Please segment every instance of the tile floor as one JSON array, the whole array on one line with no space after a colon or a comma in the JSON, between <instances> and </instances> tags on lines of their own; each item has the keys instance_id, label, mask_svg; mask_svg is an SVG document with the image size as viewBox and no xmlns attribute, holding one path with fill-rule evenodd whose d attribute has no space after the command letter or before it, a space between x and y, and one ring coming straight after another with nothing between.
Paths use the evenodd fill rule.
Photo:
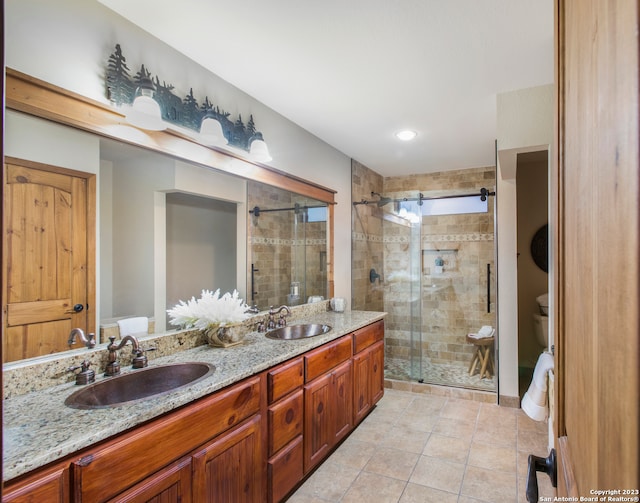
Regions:
<instances>
[{"instance_id":1,"label":"tile floor","mask_svg":"<svg viewBox=\"0 0 640 503\"><path fill-rule=\"evenodd\" d=\"M459 386L468 389L491 391L495 392L496 388L496 376L480 378L479 371L473 376L469 376L469 362L434 363L427 357L423 357L421 366L422 370L421 376L426 383L449 386ZM405 358L396 358L385 356L385 377L392 379L408 381L414 381L417 379L411 376L411 362Z\"/></svg>"},{"instance_id":2,"label":"tile floor","mask_svg":"<svg viewBox=\"0 0 640 503\"><path fill-rule=\"evenodd\" d=\"M547 457L547 424L532 421L520 410L470 400L402 391L386 388L384 396L373 411L359 426L289 499L287 503L323 503L327 502L356 503L430 503L526 502L525 491L528 455L532 453ZM553 496L553 489L546 474L538 474L540 496Z\"/></svg>"}]
</instances>

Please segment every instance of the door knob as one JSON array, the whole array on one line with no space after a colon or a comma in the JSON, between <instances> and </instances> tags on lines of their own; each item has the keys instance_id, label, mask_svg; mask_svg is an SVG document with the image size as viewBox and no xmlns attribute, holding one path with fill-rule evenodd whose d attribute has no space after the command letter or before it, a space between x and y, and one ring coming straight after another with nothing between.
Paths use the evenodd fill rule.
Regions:
<instances>
[{"instance_id":1,"label":"door knob","mask_svg":"<svg viewBox=\"0 0 640 503\"><path fill-rule=\"evenodd\" d=\"M71 310L68 310L65 312L70 314L73 313L78 313L82 311L83 311L84 307L83 304L79 303L76 303Z\"/></svg>"},{"instance_id":2,"label":"door knob","mask_svg":"<svg viewBox=\"0 0 640 503\"><path fill-rule=\"evenodd\" d=\"M529 503L538 502L538 484L536 474L538 471L546 473L549 475L553 487L557 487L557 475L556 456L555 449L552 448L547 458L543 458L535 455L529 455L528 460L528 471L526 489L526 498Z\"/></svg>"}]
</instances>

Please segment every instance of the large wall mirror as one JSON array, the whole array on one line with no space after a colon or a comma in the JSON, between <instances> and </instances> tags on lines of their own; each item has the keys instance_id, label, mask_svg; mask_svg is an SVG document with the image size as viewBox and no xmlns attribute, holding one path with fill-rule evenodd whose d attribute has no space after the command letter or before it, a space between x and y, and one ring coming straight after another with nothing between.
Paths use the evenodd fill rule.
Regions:
<instances>
[{"instance_id":1,"label":"large wall mirror","mask_svg":"<svg viewBox=\"0 0 640 503\"><path fill-rule=\"evenodd\" d=\"M294 188L256 181L205 166L174 154L169 155L94 134L17 111L7 110L5 154L13 159L29 158L38 168L42 164L65 167L61 159L68 155L75 159L73 169L86 165L95 185L94 208L88 208L87 216L96 220L89 228L95 235L94 247L89 246L89 273L93 275L95 300L88 326L105 336L118 319L143 315L150 319L150 332L161 333L174 328L168 325L166 310L177 302L199 295L202 289L238 290L247 303L261 310L280 304L295 305L331 295L330 202L304 195L304 183L296 181ZM28 331L5 325L3 329L3 363L66 351L69 330L75 326L73 318L58 324L57 341L26 343ZM92 252L95 256L95 266L91 266Z\"/></svg>"}]
</instances>

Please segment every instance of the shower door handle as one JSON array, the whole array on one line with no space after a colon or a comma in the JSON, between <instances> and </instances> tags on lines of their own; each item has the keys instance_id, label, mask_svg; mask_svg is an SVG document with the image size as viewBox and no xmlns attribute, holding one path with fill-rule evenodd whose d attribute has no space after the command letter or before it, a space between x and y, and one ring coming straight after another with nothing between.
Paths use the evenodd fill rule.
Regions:
<instances>
[{"instance_id":1,"label":"shower door handle","mask_svg":"<svg viewBox=\"0 0 640 503\"><path fill-rule=\"evenodd\" d=\"M490 313L491 311L491 267L489 263L487 265L487 313Z\"/></svg>"}]
</instances>

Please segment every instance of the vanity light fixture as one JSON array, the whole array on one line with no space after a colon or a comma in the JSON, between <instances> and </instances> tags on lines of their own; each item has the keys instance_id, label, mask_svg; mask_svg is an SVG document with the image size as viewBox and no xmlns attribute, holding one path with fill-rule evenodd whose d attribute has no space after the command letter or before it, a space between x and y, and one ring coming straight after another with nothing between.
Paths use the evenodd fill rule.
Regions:
<instances>
[{"instance_id":1,"label":"vanity light fixture","mask_svg":"<svg viewBox=\"0 0 640 503\"><path fill-rule=\"evenodd\" d=\"M209 146L222 145L227 145L228 141L224 134L221 122L211 115L206 115L202 121L200 129L200 138L202 142Z\"/></svg>"},{"instance_id":2,"label":"vanity light fixture","mask_svg":"<svg viewBox=\"0 0 640 503\"><path fill-rule=\"evenodd\" d=\"M151 80L147 75L140 80L132 105L126 115L126 120L132 125L142 129L156 131L161 131L166 129L166 125L162 118L160 106L158 102L154 99L154 93L155 89Z\"/></svg>"},{"instance_id":3,"label":"vanity light fixture","mask_svg":"<svg viewBox=\"0 0 640 503\"><path fill-rule=\"evenodd\" d=\"M257 139L251 140L249 155L250 159L259 162L268 162L272 160L272 157L270 156L266 142L262 139Z\"/></svg>"},{"instance_id":4,"label":"vanity light fixture","mask_svg":"<svg viewBox=\"0 0 640 503\"><path fill-rule=\"evenodd\" d=\"M108 99L114 105L128 110L125 116L129 123L141 129L161 131L174 126L190 130L189 137L202 145L227 149L240 154L246 159L258 162L268 162L272 160L261 132L257 130L252 114L246 124L240 115L233 121L228 112L211 102L207 96L200 104L191 87L188 94L183 98L174 93L174 86L157 76L153 77L143 63L138 71L132 78L120 45L116 43L115 50L108 58L105 74L105 81Z\"/></svg>"},{"instance_id":5,"label":"vanity light fixture","mask_svg":"<svg viewBox=\"0 0 640 503\"><path fill-rule=\"evenodd\" d=\"M403 130L396 133L395 136L399 139L403 141L410 141L416 138L417 134L417 132L412 130Z\"/></svg>"}]
</instances>

